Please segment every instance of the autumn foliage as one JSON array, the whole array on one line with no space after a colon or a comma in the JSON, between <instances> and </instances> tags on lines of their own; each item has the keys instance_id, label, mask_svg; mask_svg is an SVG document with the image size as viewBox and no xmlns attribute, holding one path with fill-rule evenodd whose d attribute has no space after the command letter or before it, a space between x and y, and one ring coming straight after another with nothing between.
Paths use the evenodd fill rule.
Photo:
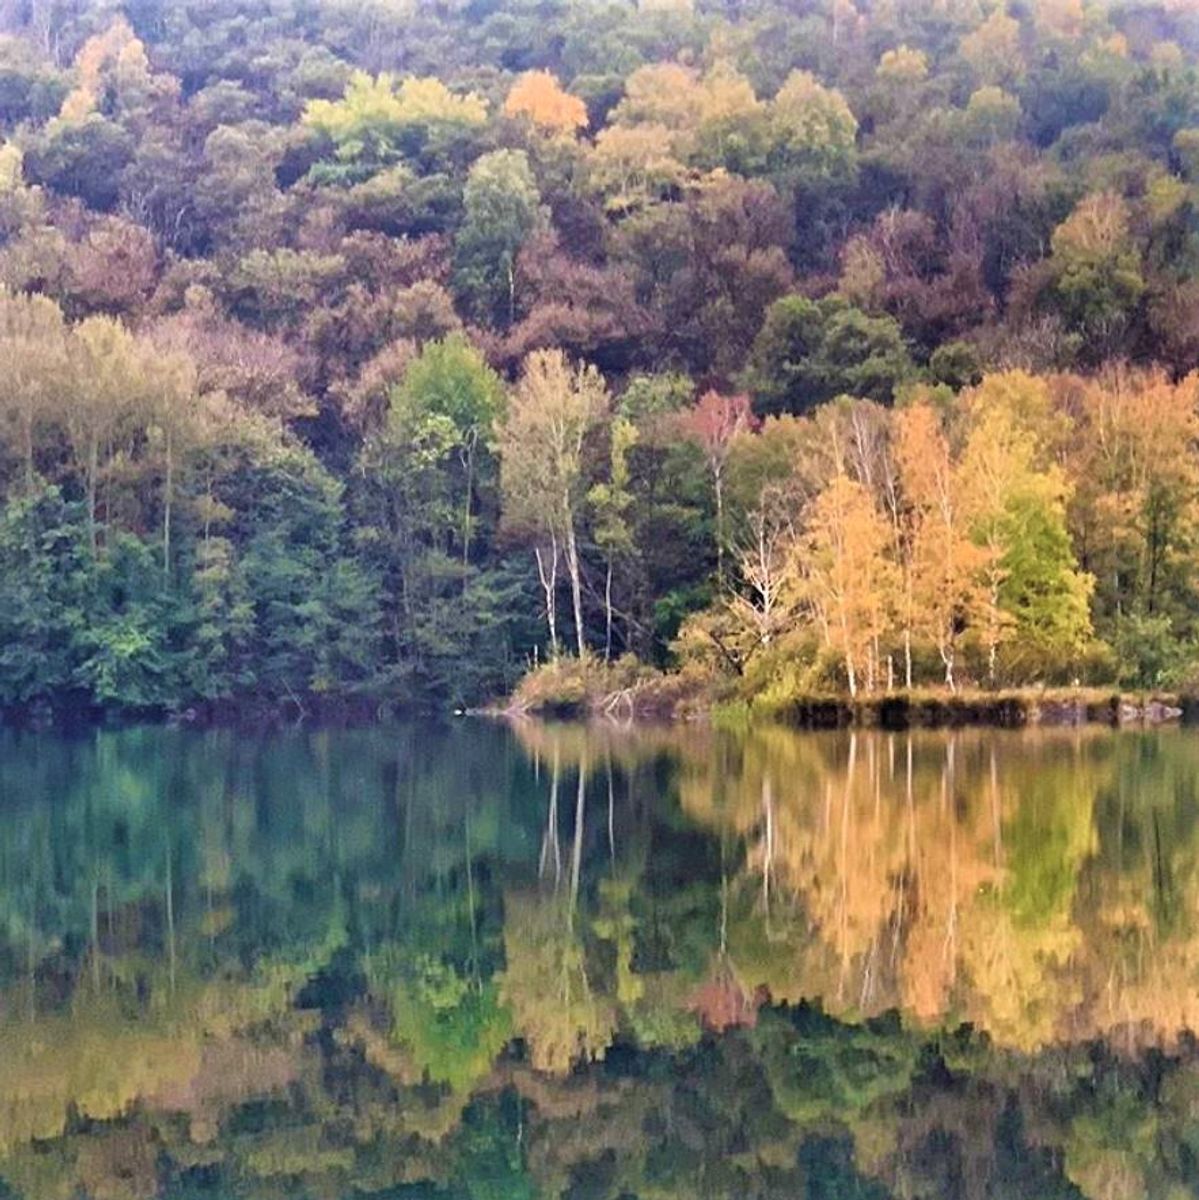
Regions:
<instances>
[{"instance_id":1,"label":"autumn foliage","mask_svg":"<svg viewBox=\"0 0 1199 1200\"><path fill-rule=\"evenodd\" d=\"M504 114L515 117L526 117L536 126L549 132L573 135L588 124L588 115L584 102L563 90L555 77L548 71L530 71L519 77L509 93L504 105Z\"/></svg>"},{"instance_id":2,"label":"autumn foliage","mask_svg":"<svg viewBox=\"0 0 1199 1200\"><path fill-rule=\"evenodd\" d=\"M332 0L294 12L258 0L202 14L178 0L128 6L0 4L0 576L1 708L41 704L161 711L194 703L472 705L512 692L525 669L565 653L702 673L741 696L1082 682L1188 687L1199 672L1199 592L1191 374L1199 364L1199 62L1189 6L1048 0L1032 5L690 2L438 5ZM50 579L67 586L39 622Z\"/></svg>"}]
</instances>

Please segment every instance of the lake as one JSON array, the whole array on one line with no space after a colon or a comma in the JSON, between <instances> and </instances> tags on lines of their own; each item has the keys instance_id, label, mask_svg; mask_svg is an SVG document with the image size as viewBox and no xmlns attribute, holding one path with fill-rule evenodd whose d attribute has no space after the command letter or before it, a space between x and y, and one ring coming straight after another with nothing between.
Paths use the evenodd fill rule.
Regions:
<instances>
[{"instance_id":1,"label":"lake","mask_svg":"<svg viewBox=\"0 0 1199 1200\"><path fill-rule=\"evenodd\" d=\"M0 1197L125 1200L154 1197L773 1198L1183 1198L1199 1192L1199 733L1183 730L816 734L469 723L261 734L143 727L70 736L0 732Z\"/></svg>"}]
</instances>

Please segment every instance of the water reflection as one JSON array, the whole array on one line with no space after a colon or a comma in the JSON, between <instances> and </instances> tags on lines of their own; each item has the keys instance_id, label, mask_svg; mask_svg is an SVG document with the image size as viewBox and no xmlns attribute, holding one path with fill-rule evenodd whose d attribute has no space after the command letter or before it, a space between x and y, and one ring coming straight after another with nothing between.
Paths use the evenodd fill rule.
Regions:
<instances>
[{"instance_id":1,"label":"water reflection","mask_svg":"<svg viewBox=\"0 0 1199 1200\"><path fill-rule=\"evenodd\" d=\"M913 1197L1199 1195L1199 1062L1189 1032L1199 1026L1199 737L1184 731L798 735L789 732L466 725L251 736L141 728L68 739L0 733L0 1197L250 1196Z\"/></svg>"}]
</instances>

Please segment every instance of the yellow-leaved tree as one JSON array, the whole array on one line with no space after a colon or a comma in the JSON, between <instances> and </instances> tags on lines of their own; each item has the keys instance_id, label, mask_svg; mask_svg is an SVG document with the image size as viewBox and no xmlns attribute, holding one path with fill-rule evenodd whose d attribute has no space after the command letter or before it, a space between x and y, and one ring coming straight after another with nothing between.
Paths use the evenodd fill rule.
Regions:
<instances>
[{"instance_id":1,"label":"yellow-leaved tree","mask_svg":"<svg viewBox=\"0 0 1199 1200\"><path fill-rule=\"evenodd\" d=\"M897 571L887 552L891 544L891 530L865 487L844 473L836 475L814 500L807 514L806 538L801 542L807 601L828 645L842 658L851 696L856 696L862 683L872 692L878 679L881 640L888 630L896 599Z\"/></svg>"},{"instance_id":2,"label":"yellow-leaved tree","mask_svg":"<svg viewBox=\"0 0 1199 1200\"><path fill-rule=\"evenodd\" d=\"M956 669L960 640L981 600L976 575L982 564L982 553L972 541L960 480L938 412L927 400L920 400L896 413L896 453L904 502L904 520L910 547L903 595L914 633L933 642L942 661L946 686L956 691Z\"/></svg>"},{"instance_id":3,"label":"yellow-leaved tree","mask_svg":"<svg viewBox=\"0 0 1199 1200\"><path fill-rule=\"evenodd\" d=\"M521 75L507 96L503 111L509 117L527 117L534 126L549 133L573 136L588 124L588 114L583 101L565 91L552 73L544 70L533 70Z\"/></svg>"}]
</instances>

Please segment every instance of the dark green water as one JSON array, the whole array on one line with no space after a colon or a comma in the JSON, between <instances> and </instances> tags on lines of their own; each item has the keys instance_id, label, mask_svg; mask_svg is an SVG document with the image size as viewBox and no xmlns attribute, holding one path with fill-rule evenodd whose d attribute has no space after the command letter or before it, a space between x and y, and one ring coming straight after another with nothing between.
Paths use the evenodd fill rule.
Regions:
<instances>
[{"instance_id":1,"label":"dark green water","mask_svg":"<svg viewBox=\"0 0 1199 1200\"><path fill-rule=\"evenodd\" d=\"M1199 1196L1199 791L1199 735L1185 731L848 735L593 730L472 724L255 735L136 729L75 738L0 733L0 1197L130 1200L153 1197L791 1198L1122 1198Z\"/></svg>"}]
</instances>

